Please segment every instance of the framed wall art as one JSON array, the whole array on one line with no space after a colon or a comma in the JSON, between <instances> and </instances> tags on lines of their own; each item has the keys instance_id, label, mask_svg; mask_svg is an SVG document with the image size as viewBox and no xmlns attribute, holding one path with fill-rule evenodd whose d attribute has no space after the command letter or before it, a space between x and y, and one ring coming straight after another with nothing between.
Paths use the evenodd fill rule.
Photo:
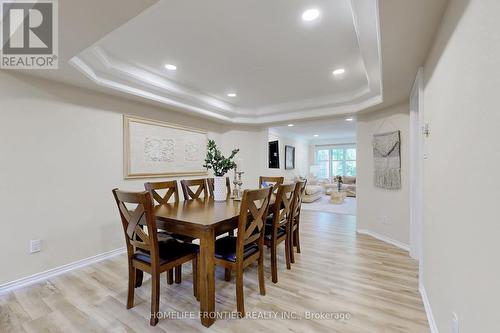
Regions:
<instances>
[{"instance_id":1,"label":"framed wall art","mask_svg":"<svg viewBox=\"0 0 500 333\"><path fill-rule=\"evenodd\" d=\"M206 131L186 127L159 121L146 119L124 115L123 120L124 148L124 179L139 178L150 178L161 177L206 175L207 171L203 166L207 148L208 135Z\"/></svg>"},{"instance_id":2,"label":"framed wall art","mask_svg":"<svg viewBox=\"0 0 500 333\"><path fill-rule=\"evenodd\" d=\"M286 170L295 169L295 147L286 145L285 148L285 168Z\"/></svg>"}]
</instances>

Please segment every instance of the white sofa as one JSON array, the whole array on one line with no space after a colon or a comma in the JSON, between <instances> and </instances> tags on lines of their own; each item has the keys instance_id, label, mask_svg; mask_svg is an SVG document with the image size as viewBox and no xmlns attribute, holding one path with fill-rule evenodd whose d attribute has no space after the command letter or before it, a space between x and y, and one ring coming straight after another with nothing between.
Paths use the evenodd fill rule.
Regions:
<instances>
[{"instance_id":1,"label":"white sofa","mask_svg":"<svg viewBox=\"0 0 500 333\"><path fill-rule=\"evenodd\" d=\"M319 199L320 199L324 192L323 191L323 187L319 185L306 185L304 196L303 195L302 202L308 203L313 202Z\"/></svg>"}]
</instances>

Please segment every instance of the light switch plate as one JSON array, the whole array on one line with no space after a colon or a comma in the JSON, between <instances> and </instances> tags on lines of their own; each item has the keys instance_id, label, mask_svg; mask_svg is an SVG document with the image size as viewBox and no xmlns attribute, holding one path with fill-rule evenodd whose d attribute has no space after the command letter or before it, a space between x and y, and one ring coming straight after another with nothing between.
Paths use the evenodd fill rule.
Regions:
<instances>
[{"instance_id":1,"label":"light switch plate","mask_svg":"<svg viewBox=\"0 0 500 333\"><path fill-rule=\"evenodd\" d=\"M30 243L30 253L36 253L41 251L41 240L31 240Z\"/></svg>"}]
</instances>

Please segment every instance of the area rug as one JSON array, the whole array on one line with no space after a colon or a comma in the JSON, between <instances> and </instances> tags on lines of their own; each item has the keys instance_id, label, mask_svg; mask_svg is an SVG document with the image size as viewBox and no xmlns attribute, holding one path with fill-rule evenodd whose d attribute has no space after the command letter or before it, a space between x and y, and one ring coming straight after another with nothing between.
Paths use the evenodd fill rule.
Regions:
<instances>
[{"instance_id":1,"label":"area rug","mask_svg":"<svg viewBox=\"0 0 500 333\"><path fill-rule=\"evenodd\" d=\"M333 204L329 202L331 196L327 195L323 195L320 199L316 201L311 203L307 203L303 202L301 208L305 210L322 211L335 213L339 214L350 215L356 215L356 198L348 197L345 200L343 204Z\"/></svg>"}]
</instances>

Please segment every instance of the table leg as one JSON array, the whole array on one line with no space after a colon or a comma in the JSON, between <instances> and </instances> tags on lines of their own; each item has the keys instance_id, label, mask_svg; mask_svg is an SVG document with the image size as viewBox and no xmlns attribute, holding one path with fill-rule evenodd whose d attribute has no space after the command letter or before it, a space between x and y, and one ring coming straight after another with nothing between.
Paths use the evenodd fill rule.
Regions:
<instances>
[{"instance_id":1,"label":"table leg","mask_svg":"<svg viewBox=\"0 0 500 333\"><path fill-rule=\"evenodd\" d=\"M215 299L215 289L214 266L214 248L215 238L213 229L210 229L205 231L204 235L200 239L200 265L199 270L200 278L199 285L201 322L204 326L209 327L214 323Z\"/></svg>"}]
</instances>

